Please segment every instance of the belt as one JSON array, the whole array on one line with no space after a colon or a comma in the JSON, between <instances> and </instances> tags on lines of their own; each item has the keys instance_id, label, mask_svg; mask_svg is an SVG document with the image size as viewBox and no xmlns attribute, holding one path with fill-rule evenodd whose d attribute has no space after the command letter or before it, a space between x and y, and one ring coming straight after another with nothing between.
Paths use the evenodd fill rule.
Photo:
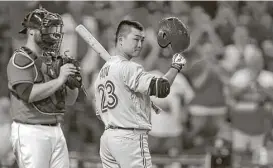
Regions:
<instances>
[{"instance_id":1,"label":"belt","mask_svg":"<svg viewBox=\"0 0 273 168\"><path fill-rule=\"evenodd\" d=\"M23 124L32 125L37 125L46 126L50 126L55 127L53 126L58 126L59 123L54 123L42 124L36 123L38 124L30 123L26 123L21 121L15 120L14 119L15 122Z\"/></svg>"},{"instance_id":2,"label":"belt","mask_svg":"<svg viewBox=\"0 0 273 168\"><path fill-rule=\"evenodd\" d=\"M109 129L116 129L129 130L133 131L137 130L142 131L150 131L147 129L133 128L127 128L115 126L109 125L106 129L106 130Z\"/></svg>"}]
</instances>

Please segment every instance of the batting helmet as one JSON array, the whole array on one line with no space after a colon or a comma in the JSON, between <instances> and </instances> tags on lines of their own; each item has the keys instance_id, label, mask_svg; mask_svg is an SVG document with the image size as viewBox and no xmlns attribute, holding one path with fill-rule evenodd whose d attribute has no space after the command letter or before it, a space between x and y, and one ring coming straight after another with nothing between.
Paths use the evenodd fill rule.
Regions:
<instances>
[{"instance_id":1,"label":"batting helmet","mask_svg":"<svg viewBox=\"0 0 273 168\"><path fill-rule=\"evenodd\" d=\"M174 52L177 53L182 52L188 48L190 43L190 38L188 30L184 23L182 21L175 17L167 17L169 18L164 18L164 19L160 21L157 36L157 40L160 47L164 48L168 46L170 44Z\"/></svg>"},{"instance_id":2,"label":"batting helmet","mask_svg":"<svg viewBox=\"0 0 273 168\"><path fill-rule=\"evenodd\" d=\"M54 51L59 50L60 46L63 36L63 30L62 32L63 23L62 19L60 15L56 13L52 13L43 8L39 8L27 14L24 19L22 23L22 24L24 28L18 33L26 34L28 29L29 28L36 29L40 30L41 36L41 43L38 44L42 49Z\"/></svg>"}]
</instances>

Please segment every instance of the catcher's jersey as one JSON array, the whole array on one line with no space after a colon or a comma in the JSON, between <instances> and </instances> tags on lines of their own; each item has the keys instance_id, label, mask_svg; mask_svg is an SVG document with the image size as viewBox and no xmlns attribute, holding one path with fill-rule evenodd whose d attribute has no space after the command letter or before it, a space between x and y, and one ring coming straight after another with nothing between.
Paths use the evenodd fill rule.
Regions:
<instances>
[{"instance_id":1,"label":"catcher's jersey","mask_svg":"<svg viewBox=\"0 0 273 168\"><path fill-rule=\"evenodd\" d=\"M35 124L41 124L54 123L58 121L63 121L63 114L57 115L50 115L41 113L34 107L32 103L28 103L16 96L16 92L14 86L21 83L30 83L34 84L43 82L43 75L39 69L40 64L35 54L27 50L26 51L21 48L15 52L10 59L7 67L8 87L11 93L10 97L11 101L11 105L10 112L13 120L19 122Z\"/></svg>"},{"instance_id":2,"label":"catcher's jersey","mask_svg":"<svg viewBox=\"0 0 273 168\"><path fill-rule=\"evenodd\" d=\"M155 76L144 71L142 66L136 63L130 61L122 57L118 56L111 56L110 60L107 61L101 69L95 82L95 94L97 113L101 118L104 123L106 128L110 125L115 126L127 128L131 128L146 129L151 130L151 123L150 119L151 115L151 103L149 93L149 87L151 79Z\"/></svg>"}]
</instances>

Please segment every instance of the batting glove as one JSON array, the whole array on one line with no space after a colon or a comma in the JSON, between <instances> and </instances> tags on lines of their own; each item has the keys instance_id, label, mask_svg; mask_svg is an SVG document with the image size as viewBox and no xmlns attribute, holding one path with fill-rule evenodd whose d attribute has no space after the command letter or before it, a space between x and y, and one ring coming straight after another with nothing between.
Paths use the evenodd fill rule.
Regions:
<instances>
[{"instance_id":1,"label":"batting glove","mask_svg":"<svg viewBox=\"0 0 273 168\"><path fill-rule=\"evenodd\" d=\"M178 71L179 73L184 66L185 66L186 62L186 60L181 53L177 53L173 55L171 67L177 69Z\"/></svg>"}]
</instances>

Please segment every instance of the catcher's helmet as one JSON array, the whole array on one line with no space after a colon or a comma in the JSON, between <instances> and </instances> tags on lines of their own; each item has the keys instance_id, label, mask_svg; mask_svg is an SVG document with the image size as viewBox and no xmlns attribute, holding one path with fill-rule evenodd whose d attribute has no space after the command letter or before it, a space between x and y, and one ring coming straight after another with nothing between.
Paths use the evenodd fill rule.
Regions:
<instances>
[{"instance_id":1,"label":"catcher's helmet","mask_svg":"<svg viewBox=\"0 0 273 168\"><path fill-rule=\"evenodd\" d=\"M164 18L164 19L160 21L157 36L157 40L160 47L164 48L168 46L170 44L174 52L177 53L182 52L188 48L190 43L190 38L188 30L184 23L182 21L175 17L167 17L169 18Z\"/></svg>"},{"instance_id":2,"label":"catcher's helmet","mask_svg":"<svg viewBox=\"0 0 273 168\"><path fill-rule=\"evenodd\" d=\"M27 14L24 19L22 23L22 24L24 28L18 33L26 34L28 29L29 28L36 29L40 30L41 36L41 43L40 45L42 49L46 50L50 50L54 51L59 50L60 46L63 36L63 30L62 32L63 23L62 19L60 15L56 13L52 13L43 8L39 8Z\"/></svg>"}]
</instances>

